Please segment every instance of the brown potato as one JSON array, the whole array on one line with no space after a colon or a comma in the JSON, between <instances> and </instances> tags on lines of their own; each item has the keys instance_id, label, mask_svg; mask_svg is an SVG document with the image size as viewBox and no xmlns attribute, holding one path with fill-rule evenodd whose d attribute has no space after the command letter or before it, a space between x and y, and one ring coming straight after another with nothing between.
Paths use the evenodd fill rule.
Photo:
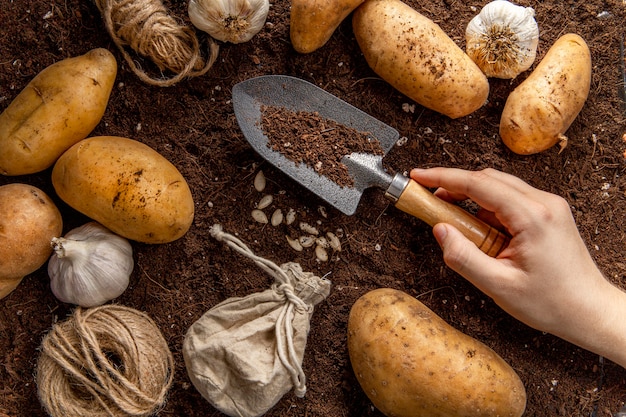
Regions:
<instances>
[{"instance_id":1,"label":"brown potato","mask_svg":"<svg viewBox=\"0 0 626 417\"><path fill-rule=\"evenodd\" d=\"M326 44L334 32L344 19L365 0L292 0L291 4L290 19L290 37L292 45L297 52L304 53L310 53L320 48Z\"/></svg>"},{"instance_id":2,"label":"brown potato","mask_svg":"<svg viewBox=\"0 0 626 417\"><path fill-rule=\"evenodd\" d=\"M461 48L434 22L399 0L368 0L355 10L353 17L353 28L356 39L370 67L381 77L399 91L423 106L453 118L465 116L480 108L487 100L489 92L489 84L486 76Z\"/></svg>"},{"instance_id":3,"label":"brown potato","mask_svg":"<svg viewBox=\"0 0 626 417\"><path fill-rule=\"evenodd\" d=\"M0 187L0 253L0 299L4 298L15 289L25 276L39 269L49 258L52 252L51 239L61 235L63 224L61 214L52 200L40 189L30 185L19 183L12 183Z\"/></svg>"},{"instance_id":4,"label":"brown potato","mask_svg":"<svg viewBox=\"0 0 626 417\"><path fill-rule=\"evenodd\" d=\"M415 298L401 291L388 288L381 288L369 292L357 300L350 311L348 326L348 350L354 372L363 390L377 408L387 416L402 417L459 417L463 416L482 417L520 417L525 410L526 394L523 384L513 369L491 349L479 341L456 330Z\"/></svg>"},{"instance_id":5,"label":"brown potato","mask_svg":"<svg viewBox=\"0 0 626 417\"><path fill-rule=\"evenodd\" d=\"M106 109L117 71L117 64L113 55L106 49L96 48L81 56L65 59L49 66L36 75L0 115L0 173L7 175L22 175L40 172L52 166L58 157L73 144L86 137L100 121Z\"/></svg>"},{"instance_id":6,"label":"brown potato","mask_svg":"<svg viewBox=\"0 0 626 417\"><path fill-rule=\"evenodd\" d=\"M178 169L159 153L141 142L126 138L111 136L101 136L84 139L73 146L58 159L52 171L52 183L59 197L72 207L106 227L113 232L128 239L146 243L167 243L182 237L190 228L194 215L194 202L188 184Z\"/></svg>"},{"instance_id":7,"label":"brown potato","mask_svg":"<svg viewBox=\"0 0 626 417\"><path fill-rule=\"evenodd\" d=\"M555 42L535 69L508 97L502 112L499 131L504 144L515 153L523 155L534 154L545 150L560 142L561 150L568 144L565 133L582 109L589 93L591 81L591 58L589 49L584 39L575 34L565 34Z\"/></svg>"}]
</instances>

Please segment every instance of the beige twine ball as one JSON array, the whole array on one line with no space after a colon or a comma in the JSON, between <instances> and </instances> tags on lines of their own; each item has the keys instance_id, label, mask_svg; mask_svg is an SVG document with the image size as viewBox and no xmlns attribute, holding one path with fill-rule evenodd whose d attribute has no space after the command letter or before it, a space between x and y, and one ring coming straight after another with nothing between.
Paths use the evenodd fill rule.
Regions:
<instances>
[{"instance_id":1,"label":"beige twine ball","mask_svg":"<svg viewBox=\"0 0 626 417\"><path fill-rule=\"evenodd\" d=\"M153 414L164 405L167 392L173 381L174 365L172 354L158 327L145 313L127 307L111 304L88 309L77 307L70 318L54 325L43 341L36 371L36 378L39 400L51 417L148 416Z\"/></svg>"},{"instance_id":2,"label":"beige twine ball","mask_svg":"<svg viewBox=\"0 0 626 417\"><path fill-rule=\"evenodd\" d=\"M95 0L96 4L102 15L107 30L134 73L143 81L150 84L164 87L173 85L184 78L203 75L211 68L218 56L219 46L212 38L208 38L209 46L209 57L203 57L200 51L200 45L193 28L188 25L181 25L168 11L160 0ZM177 75L170 78L158 78L150 76L138 66L127 51L126 46L142 55L151 59L161 71L167 69Z\"/></svg>"}]
</instances>

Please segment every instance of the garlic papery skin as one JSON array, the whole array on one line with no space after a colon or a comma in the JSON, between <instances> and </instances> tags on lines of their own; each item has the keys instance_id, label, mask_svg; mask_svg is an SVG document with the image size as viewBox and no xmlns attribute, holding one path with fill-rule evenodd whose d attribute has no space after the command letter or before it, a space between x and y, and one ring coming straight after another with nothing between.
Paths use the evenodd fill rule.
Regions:
<instances>
[{"instance_id":1,"label":"garlic papery skin","mask_svg":"<svg viewBox=\"0 0 626 417\"><path fill-rule=\"evenodd\" d=\"M50 278L51 290L58 300L87 308L101 305L119 296L127 289L134 266L132 247L126 239L110 231L99 223L91 222L71 230L63 237L53 237L51 243L53 253L48 262L48 274Z\"/></svg>"},{"instance_id":2,"label":"garlic papery skin","mask_svg":"<svg viewBox=\"0 0 626 417\"><path fill-rule=\"evenodd\" d=\"M513 79L522 72L530 68L535 60L537 47L539 39L539 29L534 17L535 13L533 8L515 5L506 0L496 0L485 5L478 15L471 20L466 29L466 52L488 77L507 79Z\"/></svg>"},{"instance_id":3,"label":"garlic papery skin","mask_svg":"<svg viewBox=\"0 0 626 417\"><path fill-rule=\"evenodd\" d=\"M188 8L189 17L194 26L218 40L237 44L247 42L263 28L269 11L269 0L190 0Z\"/></svg>"}]
</instances>

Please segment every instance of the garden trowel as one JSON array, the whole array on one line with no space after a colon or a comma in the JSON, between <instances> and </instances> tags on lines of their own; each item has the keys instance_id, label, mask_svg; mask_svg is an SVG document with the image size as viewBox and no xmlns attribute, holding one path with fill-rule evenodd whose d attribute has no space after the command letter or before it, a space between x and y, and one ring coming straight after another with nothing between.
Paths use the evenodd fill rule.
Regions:
<instances>
[{"instance_id":1,"label":"garden trowel","mask_svg":"<svg viewBox=\"0 0 626 417\"><path fill-rule=\"evenodd\" d=\"M354 215L365 188L376 187L385 190L385 196L393 202L397 208L424 221L431 226L444 222L455 226L484 252L495 257L508 243L508 237L496 229L483 222L458 206L439 199L421 185L401 174L390 175L382 166L383 155L356 153L344 156L341 161L345 165L354 181L354 186L342 186L322 175L306 164L295 162L269 146L269 140L262 127L262 106L281 107L288 111L316 113L320 116L361 132L365 132L380 143L383 153L387 154L398 140L399 134L395 129L313 84L298 78L284 75L267 75L246 80L235 85L232 90L234 111L239 125L247 141L263 158L346 215Z\"/></svg>"}]
</instances>

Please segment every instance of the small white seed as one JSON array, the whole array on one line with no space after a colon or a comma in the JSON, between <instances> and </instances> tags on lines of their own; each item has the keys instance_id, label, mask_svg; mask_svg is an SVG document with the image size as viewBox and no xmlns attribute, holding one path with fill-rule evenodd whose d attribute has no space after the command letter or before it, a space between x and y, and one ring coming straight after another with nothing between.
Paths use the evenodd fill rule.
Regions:
<instances>
[{"instance_id":1,"label":"small white seed","mask_svg":"<svg viewBox=\"0 0 626 417\"><path fill-rule=\"evenodd\" d=\"M319 245L317 245L315 249L316 258L320 261L323 262L327 262L328 260L328 253L325 248Z\"/></svg>"},{"instance_id":2,"label":"small white seed","mask_svg":"<svg viewBox=\"0 0 626 417\"><path fill-rule=\"evenodd\" d=\"M296 218L296 214L295 210L290 208L287 213L285 219L285 221L287 225L291 225L295 220Z\"/></svg>"},{"instance_id":3,"label":"small white seed","mask_svg":"<svg viewBox=\"0 0 626 417\"><path fill-rule=\"evenodd\" d=\"M323 206L319 206L318 209L318 211L322 217L327 218L327 212L325 207Z\"/></svg>"},{"instance_id":4,"label":"small white seed","mask_svg":"<svg viewBox=\"0 0 626 417\"><path fill-rule=\"evenodd\" d=\"M281 209L276 209L273 213L271 217L271 223L273 226L277 226L281 224L283 220L283 214Z\"/></svg>"},{"instance_id":5,"label":"small white seed","mask_svg":"<svg viewBox=\"0 0 626 417\"><path fill-rule=\"evenodd\" d=\"M312 236L300 236L299 239L299 243L303 246L301 247L307 248L313 246L315 243L315 238Z\"/></svg>"},{"instance_id":6,"label":"small white seed","mask_svg":"<svg viewBox=\"0 0 626 417\"><path fill-rule=\"evenodd\" d=\"M303 248L301 244L300 243L299 239L293 239L289 236L286 236L286 239L289 245L295 250L299 252L303 250Z\"/></svg>"},{"instance_id":7,"label":"small white seed","mask_svg":"<svg viewBox=\"0 0 626 417\"><path fill-rule=\"evenodd\" d=\"M258 209L254 209L251 213L253 219L259 223L263 224L267 224L268 222L268 218L266 214L262 211Z\"/></svg>"},{"instance_id":8,"label":"small white seed","mask_svg":"<svg viewBox=\"0 0 626 417\"><path fill-rule=\"evenodd\" d=\"M254 181L254 185L255 189L259 192L261 192L265 189L266 185L266 179L262 170L259 170L255 177Z\"/></svg>"},{"instance_id":9,"label":"small white seed","mask_svg":"<svg viewBox=\"0 0 626 417\"><path fill-rule=\"evenodd\" d=\"M318 236L319 232L316 228L305 222L301 222L299 225L301 230L307 233Z\"/></svg>"},{"instance_id":10,"label":"small white seed","mask_svg":"<svg viewBox=\"0 0 626 417\"><path fill-rule=\"evenodd\" d=\"M316 239L316 243L318 246L322 246L324 248L329 248L330 245L329 244L328 240L324 237L319 237Z\"/></svg>"},{"instance_id":11,"label":"small white seed","mask_svg":"<svg viewBox=\"0 0 626 417\"><path fill-rule=\"evenodd\" d=\"M257 208L261 210L271 205L273 201L273 196L268 194L263 196L257 205Z\"/></svg>"},{"instance_id":12,"label":"small white seed","mask_svg":"<svg viewBox=\"0 0 626 417\"><path fill-rule=\"evenodd\" d=\"M329 246L334 250L337 251L341 251L341 244L339 238L335 234L331 232L327 232L326 235L328 239Z\"/></svg>"}]
</instances>

